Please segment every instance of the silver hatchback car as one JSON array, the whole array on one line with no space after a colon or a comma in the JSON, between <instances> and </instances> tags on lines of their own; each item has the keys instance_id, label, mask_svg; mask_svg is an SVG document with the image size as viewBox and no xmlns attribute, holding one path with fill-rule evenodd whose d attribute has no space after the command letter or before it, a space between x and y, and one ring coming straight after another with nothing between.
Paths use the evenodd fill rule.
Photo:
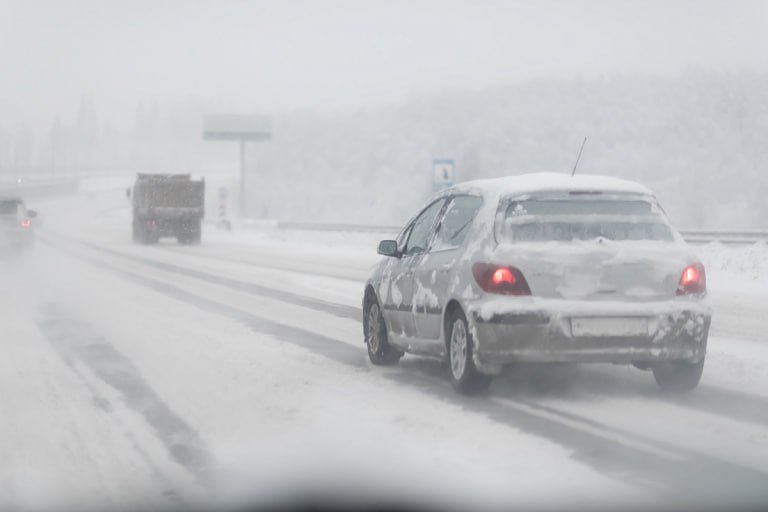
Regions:
<instances>
[{"instance_id":1,"label":"silver hatchback car","mask_svg":"<svg viewBox=\"0 0 768 512\"><path fill-rule=\"evenodd\" d=\"M600 176L539 173L504 178L466 182L439 193L402 230L396 240L382 240L377 251L387 257L375 266L364 288L363 327L370 360L377 365L394 364L406 353L438 357L448 362L453 386L462 394L481 391L508 364L526 362L569 362L633 364L639 368L652 370L657 384L666 391L689 391L698 385L702 374L711 315L706 298L705 269L669 221L650 190L634 182Z\"/></svg>"}]
</instances>

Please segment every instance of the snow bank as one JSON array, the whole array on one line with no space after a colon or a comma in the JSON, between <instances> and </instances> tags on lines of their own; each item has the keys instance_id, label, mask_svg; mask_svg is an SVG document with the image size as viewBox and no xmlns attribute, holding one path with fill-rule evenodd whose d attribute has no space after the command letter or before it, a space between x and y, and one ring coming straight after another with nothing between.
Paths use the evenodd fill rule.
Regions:
<instances>
[{"instance_id":1,"label":"snow bank","mask_svg":"<svg viewBox=\"0 0 768 512\"><path fill-rule=\"evenodd\" d=\"M733 291L768 294L768 245L764 243L757 243L746 246L730 246L715 242L704 245L692 246L693 250L699 257L705 266L707 273L708 288L717 291Z\"/></svg>"}]
</instances>

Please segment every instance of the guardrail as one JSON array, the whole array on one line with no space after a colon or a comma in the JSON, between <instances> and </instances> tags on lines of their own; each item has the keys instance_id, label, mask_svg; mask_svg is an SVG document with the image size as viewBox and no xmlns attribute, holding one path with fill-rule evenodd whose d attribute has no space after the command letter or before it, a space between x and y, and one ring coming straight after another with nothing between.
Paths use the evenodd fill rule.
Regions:
<instances>
[{"instance_id":1,"label":"guardrail","mask_svg":"<svg viewBox=\"0 0 768 512\"><path fill-rule=\"evenodd\" d=\"M744 231L702 230L684 230L680 233L688 243L695 244L701 244L715 242L726 244L737 244L741 245L759 243L768 243L768 232L756 231Z\"/></svg>"},{"instance_id":2,"label":"guardrail","mask_svg":"<svg viewBox=\"0 0 768 512\"><path fill-rule=\"evenodd\" d=\"M341 224L331 223L296 222L290 221L278 221L273 224L277 229L296 230L321 231L356 232L371 233L398 233L404 226L378 225Z\"/></svg>"},{"instance_id":3,"label":"guardrail","mask_svg":"<svg viewBox=\"0 0 768 512\"><path fill-rule=\"evenodd\" d=\"M736 231L714 230L682 230L680 233L687 242L693 244L702 244L716 242L725 244L746 245L757 243L768 243L768 231ZM397 234L403 226L329 223L299 222L289 221L276 221L271 225L277 229L294 230L350 232L369 233L389 233Z\"/></svg>"}]
</instances>

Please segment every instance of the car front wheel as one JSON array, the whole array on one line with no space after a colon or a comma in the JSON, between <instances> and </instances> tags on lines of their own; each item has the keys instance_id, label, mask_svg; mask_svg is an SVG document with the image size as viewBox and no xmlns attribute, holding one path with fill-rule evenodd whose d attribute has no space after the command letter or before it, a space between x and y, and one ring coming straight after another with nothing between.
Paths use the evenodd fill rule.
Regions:
<instances>
[{"instance_id":1,"label":"car front wheel","mask_svg":"<svg viewBox=\"0 0 768 512\"><path fill-rule=\"evenodd\" d=\"M473 341L465 315L461 310L456 310L449 319L449 328L446 334L448 339L447 345L449 366L452 385L459 392L463 394L472 394L480 392L487 388L491 380L490 376L480 373L476 368L473 357Z\"/></svg>"}]
</instances>

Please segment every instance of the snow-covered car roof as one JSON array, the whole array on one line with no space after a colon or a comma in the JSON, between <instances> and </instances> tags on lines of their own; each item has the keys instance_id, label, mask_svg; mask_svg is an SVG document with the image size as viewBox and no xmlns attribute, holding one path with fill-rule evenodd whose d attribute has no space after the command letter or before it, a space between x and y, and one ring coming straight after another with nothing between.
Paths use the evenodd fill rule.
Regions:
<instances>
[{"instance_id":1,"label":"snow-covered car roof","mask_svg":"<svg viewBox=\"0 0 768 512\"><path fill-rule=\"evenodd\" d=\"M564 173L541 172L496 178L470 181L458 184L443 193L450 193L462 192L473 193L479 193L489 198L507 196L517 193L521 195L545 192L581 192L596 191L613 193L632 194L655 197L653 192L645 186L632 181L606 176L585 174L572 176Z\"/></svg>"}]
</instances>

